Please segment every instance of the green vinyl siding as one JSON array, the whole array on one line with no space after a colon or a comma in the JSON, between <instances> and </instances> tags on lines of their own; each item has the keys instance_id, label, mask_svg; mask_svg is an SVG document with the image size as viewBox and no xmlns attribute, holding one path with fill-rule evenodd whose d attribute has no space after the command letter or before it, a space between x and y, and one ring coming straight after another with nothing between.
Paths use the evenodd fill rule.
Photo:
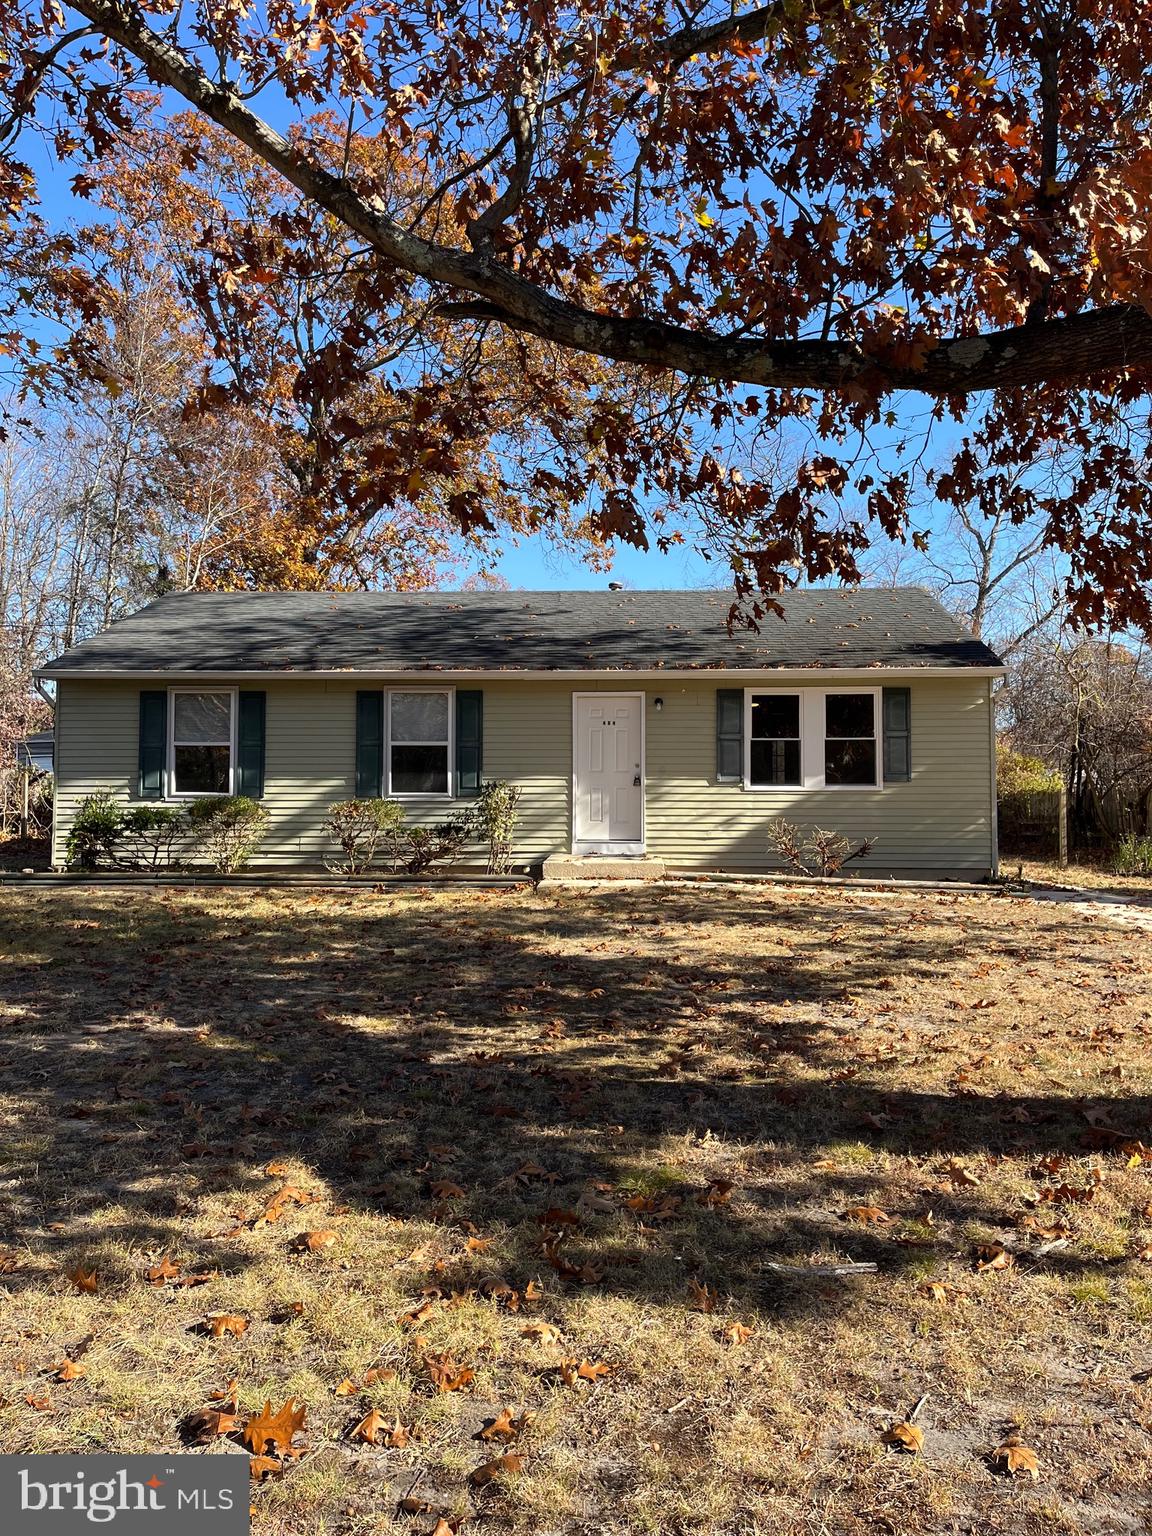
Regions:
<instances>
[{"instance_id":1,"label":"green vinyl siding","mask_svg":"<svg viewBox=\"0 0 1152 1536\"><path fill-rule=\"evenodd\" d=\"M765 824L776 817L877 839L876 851L858 872L983 874L994 864L988 679L968 675L911 681L912 779L883 789L745 791L741 783L717 783L716 689L742 686L742 680L711 673L699 680L613 678L586 682L494 680L459 685L484 691L484 778L513 780L523 787L516 844L518 865L571 848L572 691L646 692L646 823L648 852L677 867L755 870L774 866L766 846ZM256 864L318 867L331 849L321 827L329 805L356 792L356 680L270 678L260 684L267 692L264 800L273 822ZM54 857L61 864L64 840L80 798L98 788L111 788L128 800L135 796L138 774L139 692L148 683L71 679L59 683L57 718L58 781ZM408 802L409 820L427 824L470 802L427 799ZM769 686L793 686L769 675ZM822 677L795 686L821 686Z\"/></svg>"}]
</instances>

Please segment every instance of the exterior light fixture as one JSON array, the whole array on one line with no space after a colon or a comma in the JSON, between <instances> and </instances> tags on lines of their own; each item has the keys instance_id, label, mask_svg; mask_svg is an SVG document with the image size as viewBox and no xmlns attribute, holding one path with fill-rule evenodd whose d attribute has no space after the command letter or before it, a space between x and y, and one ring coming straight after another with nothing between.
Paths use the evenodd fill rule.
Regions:
<instances>
[{"instance_id":1,"label":"exterior light fixture","mask_svg":"<svg viewBox=\"0 0 1152 1536\"><path fill-rule=\"evenodd\" d=\"M654 707L657 712L662 711L664 702L662 697L658 696L654 699Z\"/></svg>"}]
</instances>

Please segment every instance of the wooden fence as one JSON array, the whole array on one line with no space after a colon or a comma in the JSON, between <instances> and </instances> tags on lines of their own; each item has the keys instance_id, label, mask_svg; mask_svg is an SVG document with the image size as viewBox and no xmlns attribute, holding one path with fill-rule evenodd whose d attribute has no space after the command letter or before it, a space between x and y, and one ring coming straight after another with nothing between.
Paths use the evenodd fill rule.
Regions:
<instances>
[{"instance_id":1,"label":"wooden fence","mask_svg":"<svg viewBox=\"0 0 1152 1536\"><path fill-rule=\"evenodd\" d=\"M1062 868L1068 863L1068 820L1066 790L1061 789L1048 791L1021 791L1001 794L998 801L999 838L1001 853L1056 861Z\"/></svg>"}]
</instances>

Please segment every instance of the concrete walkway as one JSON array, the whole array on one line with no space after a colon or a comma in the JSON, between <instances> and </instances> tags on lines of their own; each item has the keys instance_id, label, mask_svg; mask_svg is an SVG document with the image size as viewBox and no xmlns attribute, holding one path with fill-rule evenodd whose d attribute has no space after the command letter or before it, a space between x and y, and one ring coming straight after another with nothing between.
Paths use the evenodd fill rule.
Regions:
<instances>
[{"instance_id":1,"label":"concrete walkway","mask_svg":"<svg viewBox=\"0 0 1152 1536\"><path fill-rule=\"evenodd\" d=\"M1026 892L1013 892L1012 895L1024 895L1032 899L1059 903L1095 921L1108 921L1152 933L1152 898L1140 895L1101 891L1080 887L1038 889Z\"/></svg>"}]
</instances>

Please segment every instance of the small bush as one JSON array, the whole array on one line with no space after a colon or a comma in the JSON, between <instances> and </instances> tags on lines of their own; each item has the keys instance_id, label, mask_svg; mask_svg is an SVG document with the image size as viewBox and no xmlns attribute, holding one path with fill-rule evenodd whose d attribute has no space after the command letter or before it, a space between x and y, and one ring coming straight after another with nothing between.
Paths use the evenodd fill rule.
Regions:
<instances>
[{"instance_id":1,"label":"small bush","mask_svg":"<svg viewBox=\"0 0 1152 1536\"><path fill-rule=\"evenodd\" d=\"M255 800L244 796L210 796L196 799L190 802L187 813L189 827L196 848L204 854L217 872L228 874L241 870L262 842L270 821L268 811Z\"/></svg>"},{"instance_id":2,"label":"small bush","mask_svg":"<svg viewBox=\"0 0 1152 1536\"><path fill-rule=\"evenodd\" d=\"M1152 876L1152 835L1139 835L1129 833L1120 838L1113 851L1113 867L1116 873L1128 875L1139 875Z\"/></svg>"},{"instance_id":3,"label":"small bush","mask_svg":"<svg viewBox=\"0 0 1152 1536\"><path fill-rule=\"evenodd\" d=\"M188 818L183 808L158 805L130 807L124 812L113 850L116 863L133 868L159 868L172 866L177 843L189 830Z\"/></svg>"},{"instance_id":4,"label":"small bush","mask_svg":"<svg viewBox=\"0 0 1152 1536\"><path fill-rule=\"evenodd\" d=\"M393 864L407 874L420 874L440 863L453 864L465 845L475 837L475 817L471 811L460 811L443 822L430 827L416 826L405 828L397 843Z\"/></svg>"},{"instance_id":5,"label":"small bush","mask_svg":"<svg viewBox=\"0 0 1152 1536\"><path fill-rule=\"evenodd\" d=\"M66 859L69 866L89 871L99 869L103 863L110 865L115 862L115 844L123 824L125 809L110 790L101 790L87 796L80 803L66 841Z\"/></svg>"},{"instance_id":6,"label":"small bush","mask_svg":"<svg viewBox=\"0 0 1152 1536\"><path fill-rule=\"evenodd\" d=\"M507 874L511 868L517 819L517 807L522 794L522 787L505 781L489 781L483 785L473 813L477 838L487 844L488 851L487 870L488 874Z\"/></svg>"},{"instance_id":7,"label":"small bush","mask_svg":"<svg viewBox=\"0 0 1152 1536\"><path fill-rule=\"evenodd\" d=\"M324 827L330 838L339 846L342 857L328 866L356 875L369 869L382 847L389 862L394 855L394 847L404 819L404 808L396 802L378 798L344 800L331 806Z\"/></svg>"},{"instance_id":8,"label":"small bush","mask_svg":"<svg viewBox=\"0 0 1152 1536\"><path fill-rule=\"evenodd\" d=\"M828 877L838 873L846 863L869 856L876 843L876 838L865 838L855 848L844 834L815 827L804 838L796 826L781 818L769 823L767 830L770 849L784 862L802 874Z\"/></svg>"}]
</instances>

